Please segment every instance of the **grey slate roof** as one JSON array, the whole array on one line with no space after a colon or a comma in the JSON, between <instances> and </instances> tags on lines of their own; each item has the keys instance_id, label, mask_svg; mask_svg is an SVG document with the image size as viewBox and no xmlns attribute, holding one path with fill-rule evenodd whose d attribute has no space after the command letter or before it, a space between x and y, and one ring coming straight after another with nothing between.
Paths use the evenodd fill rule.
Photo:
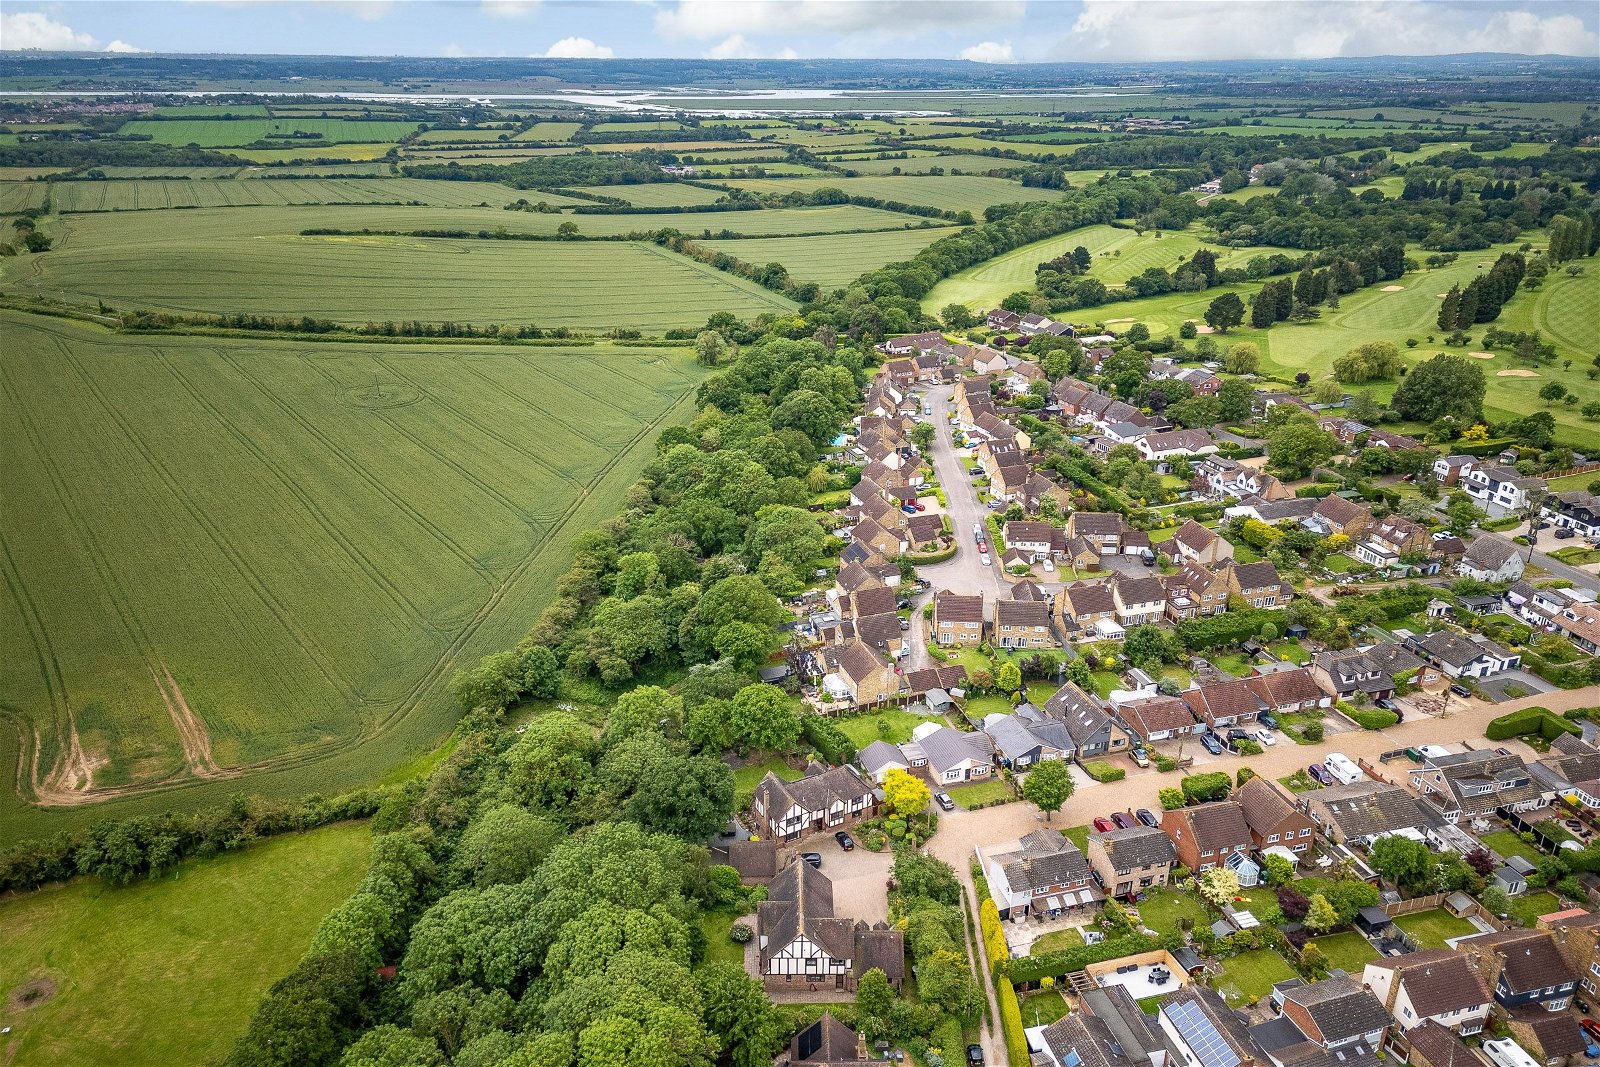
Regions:
<instances>
[{"instance_id":1,"label":"grey slate roof","mask_svg":"<svg viewBox=\"0 0 1600 1067\"><path fill-rule=\"evenodd\" d=\"M1176 850L1170 838L1159 828L1138 826L1102 833L1091 833L1090 840L1100 840L1114 869L1120 873L1140 868L1170 865L1177 861Z\"/></svg>"},{"instance_id":2,"label":"grey slate roof","mask_svg":"<svg viewBox=\"0 0 1600 1067\"><path fill-rule=\"evenodd\" d=\"M927 756L931 766L941 772L957 767L963 761L969 759L986 762L992 757L993 743L987 734L980 732L966 732L947 727L928 733L918 742Z\"/></svg>"}]
</instances>

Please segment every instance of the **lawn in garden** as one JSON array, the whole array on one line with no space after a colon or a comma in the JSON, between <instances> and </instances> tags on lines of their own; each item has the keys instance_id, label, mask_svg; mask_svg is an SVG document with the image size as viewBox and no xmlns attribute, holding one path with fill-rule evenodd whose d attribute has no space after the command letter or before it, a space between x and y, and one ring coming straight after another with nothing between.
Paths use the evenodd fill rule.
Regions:
<instances>
[{"instance_id":1,"label":"lawn in garden","mask_svg":"<svg viewBox=\"0 0 1600 1067\"><path fill-rule=\"evenodd\" d=\"M1084 944L1083 937L1077 929L1067 929L1049 932L1036 940L1031 947L1029 955L1040 955L1046 953L1079 947Z\"/></svg>"},{"instance_id":2,"label":"lawn in garden","mask_svg":"<svg viewBox=\"0 0 1600 1067\"><path fill-rule=\"evenodd\" d=\"M1511 920L1525 928L1532 928L1539 916L1560 910L1560 900L1554 893L1547 891L1529 893L1512 898L1509 913Z\"/></svg>"},{"instance_id":3,"label":"lawn in garden","mask_svg":"<svg viewBox=\"0 0 1600 1067\"><path fill-rule=\"evenodd\" d=\"M1025 1027L1045 1026L1067 1015L1069 1009L1061 993L1054 990L1031 993L1020 1004L1021 1014Z\"/></svg>"},{"instance_id":4,"label":"lawn in garden","mask_svg":"<svg viewBox=\"0 0 1600 1067\"><path fill-rule=\"evenodd\" d=\"M1379 954L1369 941L1358 932L1349 931L1315 939L1311 941L1327 958L1331 967L1342 969L1351 974L1359 974L1366 964L1378 958Z\"/></svg>"},{"instance_id":5,"label":"lawn in garden","mask_svg":"<svg viewBox=\"0 0 1600 1067\"><path fill-rule=\"evenodd\" d=\"M1397 917L1393 921L1423 948L1445 948L1447 940L1476 933L1478 928L1465 918L1459 918L1440 908Z\"/></svg>"},{"instance_id":6,"label":"lawn in garden","mask_svg":"<svg viewBox=\"0 0 1600 1067\"><path fill-rule=\"evenodd\" d=\"M1143 925L1159 934L1178 933L1181 929L1180 920L1187 918L1194 927L1203 927L1209 923L1210 917L1197 894L1172 888L1147 891L1144 901L1137 905Z\"/></svg>"},{"instance_id":7,"label":"lawn in garden","mask_svg":"<svg viewBox=\"0 0 1600 1067\"><path fill-rule=\"evenodd\" d=\"M1233 1007L1242 1007L1256 1002L1269 994L1274 984L1297 976L1292 966L1278 953L1271 949L1260 949L1241 953L1221 962L1221 972L1216 987Z\"/></svg>"},{"instance_id":8,"label":"lawn in garden","mask_svg":"<svg viewBox=\"0 0 1600 1067\"><path fill-rule=\"evenodd\" d=\"M1533 845L1524 841L1513 831L1508 829L1480 835L1479 840L1487 847L1505 859L1515 856L1519 856L1535 863L1545 855Z\"/></svg>"},{"instance_id":9,"label":"lawn in garden","mask_svg":"<svg viewBox=\"0 0 1600 1067\"><path fill-rule=\"evenodd\" d=\"M963 786L953 787L946 790L953 800L964 809L980 804L986 804L1014 799L1014 795L1003 781L993 780Z\"/></svg>"},{"instance_id":10,"label":"lawn in garden","mask_svg":"<svg viewBox=\"0 0 1600 1067\"><path fill-rule=\"evenodd\" d=\"M912 730L919 724L930 720L926 717L897 709L883 709L873 713L839 718L836 723L859 750L878 740L885 740L896 745L910 740Z\"/></svg>"}]
</instances>

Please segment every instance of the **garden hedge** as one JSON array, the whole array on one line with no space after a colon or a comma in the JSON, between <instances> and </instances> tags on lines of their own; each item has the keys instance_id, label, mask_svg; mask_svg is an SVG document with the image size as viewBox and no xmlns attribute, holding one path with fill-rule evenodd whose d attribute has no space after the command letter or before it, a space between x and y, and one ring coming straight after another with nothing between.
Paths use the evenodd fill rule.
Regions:
<instances>
[{"instance_id":1,"label":"garden hedge","mask_svg":"<svg viewBox=\"0 0 1600 1067\"><path fill-rule=\"evenodd\" d=\"M1379 730L1395 724L1399 719L1399 715L1394 712L1378 708L1363 709L1351 708L1346 714L1353 721L1366 730Z\"/></svg>"},{"instance_id":2,"label":"garden hedge","mask_svg":"<svg viewBox=\"0 0 1600 1067\"><path fill-rule=\"evenodd\" d=\"M1006 961L1010 959L1010 951L1000 924L998 908L993 899L985 899L980 906L980 925L986 952L989 968L992 974L999 973Z\"/></svg>"},{"instance_id":3,"label":"garden hedge","mask_svg":"<svg viewBox=\"0 0 1600 1067\"><path fill-rule=\"evenodd\" d=\"M1005 1039L1010 1067L1030 1067L1031 1059L1016 991L1011 982L1002 976L996 980L1000 1016Z\"/></svg>"},{"instance_id":4,"label":"garden hedge","mask_svg":"<svg viewBox=\"0 0 1600 1067\"><path fill-rule=\"evenodd\" d=\"M1186 801L1194 802L1221 799L1227 795L1232 785L1232 781L1228 773L1219 771L1202 773L1184 777L1179 784Z\"/></svg>"},{"instance_id":5,"label":"garden hedge","mask_svg":"<svg viewBox=\"0 0 1600 1067\"><path fill-rule=\"evenodd\" d=\"M1545 740L1553 740L1563 732L1581 736L1581 729L1573 723L1558 717L1543 707L1531 707L1495 718L1486 727L1484 735L1487 739L1497 741L1537 733Z\"/></svg>"},{"instance_id":6,"label":"garden hedge","mask_svg":"<svg viewBox=\"0 0 1600 1067\"><path fill-rule=\"evenodd\" d=\"M1023 985L1035 984L1047 976L1058 979L1084 969L1089 965L1162 948L1173 949L1181 943L1176 934L1165 939L1151 935L1136 933L1107 939L1095 945L1083 945L1011 960L1004 968L1006 977L1012 983Z\"/></svg>"},{"instance_id":7,"label":"garden hedge","mask_svg":"<svg viewBox=\"0 0 1600 1067\"><path fill-rule=\"evenodd\" d=\"M1125 769L1117 767L1103 761L1091 761L1082 764L1084 771L1097 782L1104 783L1122 780L1126 774Z\"/></svg>"}]
</instances>

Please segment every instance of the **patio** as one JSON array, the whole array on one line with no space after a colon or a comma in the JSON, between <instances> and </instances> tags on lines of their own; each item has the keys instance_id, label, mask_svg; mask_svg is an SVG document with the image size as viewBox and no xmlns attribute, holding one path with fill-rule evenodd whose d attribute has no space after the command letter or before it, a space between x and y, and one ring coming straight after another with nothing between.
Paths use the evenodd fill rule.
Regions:
<instances>
[{"instance_id":1,"label":"patio","mask_svg":"<svg viewBox=\"0 0 1600 1067\"><path fill-rule=\"evenodd\" d=\"M1096 908L1082 907L1067 910L1053 918L1038 919L1030 918L1020 922L1008 921L1000 923L1013 958L1029 955L1035 942L1049 934L1070 930L1081 930L1090 926L1099 915Z\"/></svg>"},{"instance_id":2,"label":"patio","mask_svg":"<svg viewBox=\"0 0 1600 1067\"><path fill-rule=\"evenodd\" d=\"M1085 972L1102 988L1120 986L1126 989L1133 998L1140 1000L1173 992L1190 984L1190 980L1184 968L1167 951L1142 954L1087 967Z\"/></svg>"}]
</instances>

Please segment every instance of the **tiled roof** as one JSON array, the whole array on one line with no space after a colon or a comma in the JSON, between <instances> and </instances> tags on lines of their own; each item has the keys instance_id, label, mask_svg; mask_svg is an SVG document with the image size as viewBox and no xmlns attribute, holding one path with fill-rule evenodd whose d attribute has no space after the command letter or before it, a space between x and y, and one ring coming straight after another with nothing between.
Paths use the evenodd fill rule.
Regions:
<instances>
[{"instance_id":1,"label":"tiled roof","mask_svg":"<svg viewBox=\"0 0 1600 1067\"><path fill-rule=\"evenodd\" d=\"M1431 1067L1482 1067L1483 1061L1464 1043L1456 1032L1434 1021L1430 1020L1406 1033L1407 1041L1411 1047L1413 1063L1419 1055Z\"/></svg>"},{"instance_id":2,"label":"tiled roof","mask_svg":"<svg viewBox=\"0 0 1600 1067\"><path fill-rule=\"evenodd\" d=\"M1464 558L1467 562L1476 564L1486 570L1497 570L1517 554L1517 546L1508 540L1493 534L1483 534L1473 540L1468 547Z\"/></svg>"},{"instance_id":3,"label":"tiled roof","mask_svg":"<svg viewBox=\"0 0 1600 1067\"><path fill-rule=\"evenodd\" d=\"M1222 801L1191 808L1179 809L1178 817L1187 822L1201 852L1239 845L1248 846L1251 840L1241 805L1231 801Z\"/></svg>"},{"instance_id":4,"label":"tiled roof","mask_svg":"<svg viewBox=\"0 0 1600 1067\"><path fill-rule=\"evenodd\" d=\"M974 596L959 595L947 592L940 592L936 598L935 613L939 622L982 622L984 618L984 599L981 594Z\"/></svg>"},{"instance_id":5,"label":"tiled roof","mask_svg":"<svg viewBox=\"0 0 1600 1067\"><path fill-rule=\"evenodd\" d=\"M1114 869L1120 872L1141 868L1168 865L1176 862L1176 851L1169 837L1159 828L1137 826L1103 833L1091 833L1090 840L1100 841Z\"/></svg>"},{"instance_id":6,"label":"tiled roof","mask_svg":"<svg viewBox=\"0 0 1600 1067\"><path fill-rule=\"evenodd\" d=\"M1162 696L1134 701L1119 706L1116 713L1140 736L1147 738L1153 734L1177 730L1187 730L1194 725L1195 719L1190 707L1184 702L1174 697Z\"/></svg>"},{"instance_id":7,"label":"tiled roof","mask_svg":"<svg viewBox=\"0 0 1600 1067\"><path fill-rule=\"evenodd\" d=\"M1482 1006L1490 1003L1491 995L1482 977L1459 952L1449 949L1440 948L1420 951L1396 957L1383 957L1370 965L1394 971L1396 980L1402 983L1413 1006L1419 1016L1433 1016Z\"/></svg>"},{"instance_id":8,"label":"tiled roof","mask_svg":"<svg viewBox=\"0 0 1600 1067\"><path fill-rule=\"evenodd\" d=\"M1296 809L1275 784L1264 778L1257 777L1249 780L1235 791L1233 798L1241 807L1247 824L1251 830L1265 834L1280 826L1284 820L1296 814Z\"/></svg>"},{"instance_id":9,"label":"tiled roof","mask_svg":"<svg viewBox=\"0 0 1600 1067\"><path fill-rule=\"evenodd\" d=\"M1548 931L1516 930L1478 935L1457 942L1458 951L1492 952L1504 959L1503 978L1511 994L1525 993L1576 981L1576 976Z\"/></svg>"}]
</instances>

